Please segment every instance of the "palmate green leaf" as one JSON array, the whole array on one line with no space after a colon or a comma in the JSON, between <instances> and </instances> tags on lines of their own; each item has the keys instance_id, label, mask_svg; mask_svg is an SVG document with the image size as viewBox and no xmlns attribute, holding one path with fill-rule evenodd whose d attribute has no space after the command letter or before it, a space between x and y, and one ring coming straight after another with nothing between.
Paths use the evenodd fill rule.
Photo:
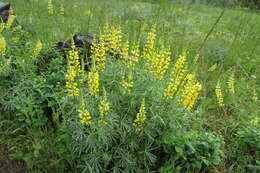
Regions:
<instances>
[{"instance_id":1,"label":"palmate green leaf","mask_svg":"<svg viewBox=\"0 0 260 173\"><path fill-rule=\"evenodd\" d=\"M177 146L175 146L175 151L182 156L183 154L183 149L181 147Z\"/></svg>"},{"instance_id":2,"label":"palmate green leaf","mask_svg":"<svg viewBox=\"0 0 260 173\"><path fill-rule=\"evenodd\" d=\"M208 159L202 158L201 159L206 166L210 166L210 161L206 160Z\"/></svg>"}]
</instances>

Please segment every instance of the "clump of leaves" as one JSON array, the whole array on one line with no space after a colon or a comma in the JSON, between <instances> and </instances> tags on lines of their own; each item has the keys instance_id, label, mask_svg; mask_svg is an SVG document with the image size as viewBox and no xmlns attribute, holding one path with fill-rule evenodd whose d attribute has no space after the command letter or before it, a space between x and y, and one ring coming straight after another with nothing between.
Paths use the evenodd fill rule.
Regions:
<instances>
[{"instance_id":1,"label":"clump of leaves","mask_svg":"<svg viewBox=\"0 0 260 173\"><path fill-rule=\"evenodd\" d=\"M203 133L195 131L191 132L179 130L175 130L177 131L172 131L168 132L163 135L162 140L165 154L166 153L170 156L166 162L161 168L160 171L164 173L171 172L191 171L198 172L202 169L205 169L219 165L222 160L224 155L220 145L223 145L223 140L221 137L211 133Z\"/></svg>"}]
</instances>

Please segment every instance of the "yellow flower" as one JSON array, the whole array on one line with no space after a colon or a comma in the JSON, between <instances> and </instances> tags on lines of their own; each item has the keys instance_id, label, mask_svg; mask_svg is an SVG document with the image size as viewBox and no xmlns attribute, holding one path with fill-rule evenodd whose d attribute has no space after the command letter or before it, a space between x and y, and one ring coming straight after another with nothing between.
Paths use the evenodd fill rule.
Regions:
<instances>
[{"instance_id":1,"label":"yellow flower","mask_svg":"<svg viewBox=\"0 0 260 173\"><path fill-rule=\"evenodd\" d=\"M151 30L148 34L147 37L146 42L143 53L142 57L146 60L147 70L149 71L153 74L159 79L162 80L170 64L170 52L163 47L158 51L157 51L155 47L156 31L155 26L153 26Z\"/></svg>"},{"instance_id":2,"label":"yellow flower","mask_svg":"<svg viewBox=\"0 0 260 173\"><path fill-rule=\"evenodd\" d=\"M137 43L135 43L132 48L131 51L131 57L130 55L128 65L130 69L134 70L134 69L136 65L139 61L140 55L139 44Z\"/></svg>"},{"instance_id":3,"label":"yellow flower","mask_svg":"<svg viewBox=\"0 0 260 173\"><path fill-rule=\"evenodd\" d=\"M6 42L4 37L0 35L0 55L4 55L6 51Z\"/></svg>"},{"instance_id":4,"label":"yellow flower","mask_svg":"<svg viewBox=\"0 0 260 173\"><path fill-rule=\"evenodd\" d=\"M3 73L10 67L11 63L11 58L7 59L4 58L1 62L0 60L0 75Z\"/></svg>"},{"instance_id":5,"label":"yellow flower","mask_svg":"<svg viewBox=\"0 0 260 173\"><path fill-rule=\"evenodd\" d=\"M229 90L233 95L235 93L234 86L234 72L232 72L232 73L229 77L227 83L227 85Z\"/></svg>"},{"instance_id":6,"label":"yellow flower","mask_svg":"<svg viewBox=\"0 0 260 173\"><path fill-rule=\"evenodd\" d=\"M19 25L14 27L13 26L12 31L18 31L22 29L21 25Z\"/></svg>"},{"instance_id":7,"label":"yellow flower","mask_svg":"<svg viewBox=\"0 0 260 173\"><path fill-rule=\"evenodd\" d=\"M167 99L171 99L177 94L178 94L182 83L184 80L187 72L186 61L186 52L183 52L178 59L174 65L173 71L172 72L170 76L170 80L168 84L167 88L165 88L164 93L164 97Z\"/></svg>"},{"instance_id":8,"label":"yellow flower","mask_svg":"<svg viewBox=\"0 0 260 173\"><path fill-rule=\"evenodd\" d=\"M153 57L154 52L155 48L155 44L156 32L155 26L154 25L149 33L148 33L145 46L144 48L143 55L142 55L145 60L146 58L149 62Z\"/></svg>"},{"instance_id":9,"label":"yellow flower","mask_svg":"<svg viewBox=\"0 0 260 173\"><path fill-rule=\"evenodd\" d=\"M160 80L162 80L170 65L170 52L164 49L163 49L158 52L155 53L153 58L151 59L150 64L148 68L149 71L153 74Z\"/></svg>"},{"instance_id":10,"label":"yellow flower","mask_svg":"<svg viewBox=\"0 0 260 173\"><path fill-rule=\"evenodd\" d=\"M260 118L257 116L256 116L251 120L251 124L256 125L254 126L260 125Z\"/></svg>"},{"instance_id":11,"label":"yellow flower","mask_svg":"<svg viewBox=\"0 0 260 173\"><path fill-rule=\"evenodd\" d=\"M198 97L199 93L200 92L202 88L201 84L196 81L195 76L194 74L188 74L185 80L187 80L182 90L182 97L180 101L183 106L187 108L190 112L191 111Z\"/></svg>"},{"instance_id":12,"label":"yellow flower","mask_svg":"<svg viewBox=\"0 0 260 173\"><path fill-rule=\"evenodd\" d=\"M253 91L253 98L252 96L253 100L257 101L258 100L258 96L256 90L255 88Z\"/></svg>"},{"instance_id":13,"label":"yellow flower","mask_svg":"<svg viewBox=\"0 0 260 173\"><path fill-rule=\"evenodd\" d=\"M80 100L80 108L76 111L78 111L78 114L80 122L84 125L87 125L88 126L92 124L92 122L90 121L92 118L90 115L90 113L86 108L83 98L83 96Z\"/></svg>"},{"instance_id":14,"label":"yellow flower","mask_svg":"<svg viewBox=\"0 0 260 173\"><path fill-rule=\"evenodd\" d=\"M78 52L75 47L75 45L73 39L72 40L72 44L70 52L69 50L69 54L67 57L67 73L65 76L66 80L66 85L68 93L68 96L79 96L79 83L81 80L79 79L83 71L81 68L79 60L79 56Z\"/></svg>"},{"instance_id":15,"label":"yellow flower","mask_svg":"<svg viewBox=\"0 0 260 173\"><path fill-rule=\"evenodd\" d=\"M48 13L51 15L53 15L54 11L53 13L53 7L52 0L49 0L47 5Z\"/></svg>"},{"instance_id":16,"label":"yellow flower","mask_svg":"<svg viewBox=\"0 0 260 173\"><path fill-rule=\"evenodd\" d=\"M218 104L220 107L224 107L224 102L223 104L224 101L221 89L221 87L219 80L216 86L215 93L216 93L216 97Z\"/></svg>"},{"instance_id":17,"label":"yellow flower","mask_svg":"<svg viewBox=\"0 0 260 173\"><path fill-rule=\"evenodd\" d=\"M42 49L42 44L40 40L38 40L36 44L35 48L32 55L32 58L36 58L38 56Z\"/></svg>"},{"instance_id":18,"label":"yellow flower","mask_svg":"<svg viewBox=\"0 0 260 173\"><path fill-rule=\"evenodd\" d=\"M17 42L19 41L19 37L12 37L12 39L11 37L12 41Z\"/></svg>"},{"instance_id":19,"label":"yellow flower","mask_svg":"<svg viewBox=\"0 0 260 173\"><path fill-rule=\"evenodd\" d=\"M129 92L127 93L131 93L131 89L133 88L134 84L133 79L132 72L130 69L128 72L127 79L123 78L123 82L122 80L121 84L123 87L124 88Z\"/></svg>"},{"instance_id":20,"label":"yellow flower","mask_svg":"<svg viewBox=\"0 0 260 173\"><path fill-rule=\"evenodd\" d=\"M133 125L135 128L136 132L140 132L144 123L144 122L147 118L147 114L145 108L145 99L142 99L142 101L139 111L136 116L135 121L134 119Z\"/></svg>"},{"instance_id":21,"label":"yellow flower","mask_svg":"<svg viewBox=\"0 0 260 173\"><path fill-rule=\"evenodd\" d=\"M199 54L197 54L194 58L193 63L196 64L198 63L199 58Z\"/></svg>"},{"instance_id":22,"label":"yellow flower","mask_svg":"<svg viewBox=\"0 0 260 173\"><path fill-rule=\"evenodd\" d=\"M5 29L10 29L10 28L12 25L16 17L17 16L15 16L11 14L12 15L9 15L7 22L5 25Z\"/></svg>"},{"instance_id":23,"label":"yellow flower","mask_svg":"<svg viewBox=\"0 0 260 173\"><path fill-rule=\"evenodd\" d=\"M65 9L62 3L60 6L60 15L64 15L65 13Z\"/></svg>"},{"instance_id":24,"label":"yellow flower","mask_svg":"<svg viewBox=\"0 0 260 173\"><path fill-rule=\"evenodd\" d=\"M127 64L127 63L129 59L129 43L127 40L122 46L121 57L125 64Z\"/></svg>"},{"instance_id":25,"label":"yellow flower","mask_svg":"<svg viewBox=\"0 0 260 173\"><path fill-rule=\"evenodd\" d=\"M105 69L106 65L106 59L107 61L106 54L106 50L104 42L101 37L98 43L95 39L91 47L91 58L93 62L94 68L99 71L101 71Z\"/></svg>"},{"instance_id":26,"label":"yellow flower","mask_svg":"<svg viewBox=\"0 0 260 173\"><path fill-rule=\"evenodd\" d=\"M106 91L104 89L104 93L98 107L101 118L105 117L110 109L110 105L106 95Z\"/></svg>"},{"instance_id":27,"label":"yellow flower","mask_svg":"<svg viewBox=\"0 0 260 173\"><path fill-rule=\"evenodd\" d=\"M108 52L114 55L118 55L119 54L121 50L120 50L122 46L122 33L120 27L116 27L112 26L110 28L107 24L104 29L104 34L100 36L102 37L101 38L104 42L106 46L105 48L106 52Z\"/></svg>"},{"instance_id":28,"label":"yellow flower","mask_svg":"<svg viewBox=\"0 0 260 173\"><path fill-rule=\"evenodd\" d=\"M215 64L211 66L208 70L208 72L212 72L213 71L217 68L217 64Z\"/></svg>"},{"instance_id":29,"label":"yellow flower","mask_svg":"<svg viewBox=\"0 0 260 173\"><path fill-rule=\"evenodd\" d=\"M99 72L98 72L94 67L90 69L92 70L88 73L88 89L91 95L93 96L97 96L99 91Z\"/></svg>"},{"instance_id":30,"label":"yellow flower","mask_svg":"<svg viewBox=\"0 0 260 173\"><path fill-rule=\"evenodd\" d=\"M134 71L136 65L139 61L139 46L138 44L134 44L130 52L132 53L129 56L129 43L127 40L122 46L121 58L128 71Z\"/></svg>"}]
</instances>

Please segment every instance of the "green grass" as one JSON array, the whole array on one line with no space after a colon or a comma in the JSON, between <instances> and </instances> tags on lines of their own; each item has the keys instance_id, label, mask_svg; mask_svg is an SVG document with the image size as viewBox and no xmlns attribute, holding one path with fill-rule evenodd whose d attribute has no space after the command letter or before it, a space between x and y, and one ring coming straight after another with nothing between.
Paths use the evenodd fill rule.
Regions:
<instances>
[{"instance_id":1,"label":"green grass","mask_svg":"<svg viewBox=\"0 0 260 173\"><path fill-rule=\"evenodd\" d=\"M47 3L43 0L30 0L26 1L16 0L9 0L20 24L28 33L24 34L25 43L15 50L11 58L24 58L30 56L34 45L37 40L41 40L44 48L40 56L43 60L52 54L52 49L58 41L70 39L75 32L87 32L99 35L106 24L120 26L131 44L139 40L143 49L147 33L150 31L152 24L157 26L157 47L162 43L170 48L173 63L185 49L188 53L189 69L195 72L203 86L194 115L199 121L194 125L196 130L201 130L214 133L223 136L225 143L222 147L225 154L225 158L220 165L205 171L214 172L251 172L259 170L259 147L251 151L249 146L259 144L253 140L259 138L249 130L245 132L241 129L247 126L255 128L260 125L259 114L260 101L258 97L260 93L260 29L260 17L259 12L239 8L227 9L199 4L182 4L164 0L160 1L114 0L67 0L54 1L54 15L48 15ZM63 92L59 90L59 86L52 85L51 81L65 81L61 78L65 70L60 68L63 61L61 56L53 53L53 57L58 57L52 64L51 70L40 77L30 71L31 65L21 66L28 75L23 77L18 68L14 73L15 79L24 79L21 83L17 82L12 83L17 87L13 97L5 87L1 87L0 102L0 169L16 172L20 170L27 170L31 172L42 172L48 165L56 172L79 171L83 163L77 163L76 158L71 148L73 141L64 128L65 121L60 121L54 116L54 120L60 130L56 131L50 125L35 127L28 127L19 121L19 115L13 115L11 109L5 107L4 98L7 94L10 98L7 107L20 103L29 105L34 101L21 98L26 98L25 92L35 92L35 97L50 98L57 98L57 100L51 100L50 103L67 103L61 101ZM215 94L215 88L218 81L221 82L225 108L219 108ZM233 71L235 75L235 95L229 95L226 82ZM73 114L73 110L68 109L69 105L52 106L55 113L65 115ZM9 44L15 34L3 33ZM24 112L36 111L35 116L41 115L41 109L29 109ZM196 66L192 60L199 53L199 62ZM59 11L62 3L65 9L65 14L61 15ZM46 79L50 83L41 86L40 80ZM43 93L37 93L32 86L38 86ZM216 68L213 72L207 69L216 64ZM46 120L42 120L35 123L44 124ZM116 74L107 75L107 77L116 77ZM243 142L239 143L239 139L247 139ZM224 9L224 15L219 18ZM50 92L47 87L52 87ZM28 89L22 89L25 85ZM16 97L17 93L22 97Z\"/></svg>"}]
</instances>

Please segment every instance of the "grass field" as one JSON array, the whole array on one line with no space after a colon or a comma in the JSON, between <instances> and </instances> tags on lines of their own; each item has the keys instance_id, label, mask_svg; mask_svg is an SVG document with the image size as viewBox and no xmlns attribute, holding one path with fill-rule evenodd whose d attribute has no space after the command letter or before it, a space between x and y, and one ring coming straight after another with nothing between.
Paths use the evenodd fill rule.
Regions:
<instances>
[{"instance_id":1,"label":"grass field","mask_svg":"<svg viewBox=\"0 0 260 173\"><path fill-rule=\"evenodd\" d=\"M155 172L168 173L183 172L256 173L260 171L260 79L260 18L259 11L250 10L245 8L223 8L200 4L189 4L166 0L150 1L126 0L55 0L9 0L17 20L23 29L1 25L0 68L0 173L17 172L103 172ZM100 36L101 41L91 48L91 55L88 59L84 54L85 49L71 49L65 58L55 48L57 41L70 39L77 32L91 33ZM89 69L81 69L84 62ZM116 59L115 54L121 54ZM77 59L77 51L80 55ZM91 61L92 65L86 64Z\"/></svg>"}]
</instances>

